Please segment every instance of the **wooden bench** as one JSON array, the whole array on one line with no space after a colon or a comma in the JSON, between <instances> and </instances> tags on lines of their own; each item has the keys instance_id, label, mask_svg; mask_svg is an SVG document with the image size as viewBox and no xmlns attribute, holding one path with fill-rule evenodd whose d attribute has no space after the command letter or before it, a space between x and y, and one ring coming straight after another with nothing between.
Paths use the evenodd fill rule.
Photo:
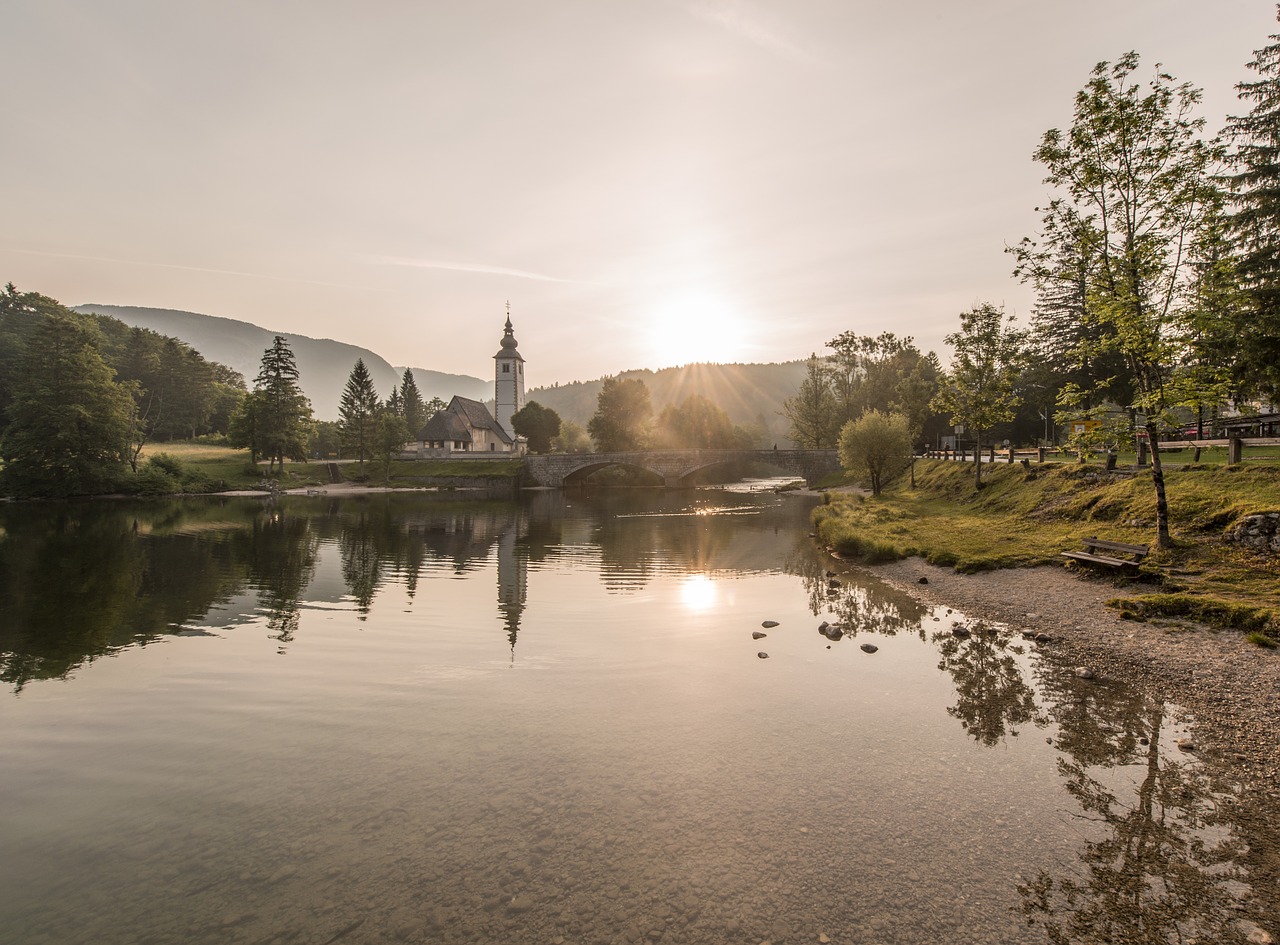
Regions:
<instances>
[{"instance_id":1,"label":"wooden bench","mask_svg":"<svg viewBox=\"0 0 1280 945\"><path fill-rule=\"evenodd\" d=\"M1149 552L1149 546L1128 544L1090 537L1082 540L1087 550L1083 552L1062 552L1061 556L1074 560L1121 569L1136 569ZM1119 558L1115 554L1129 554L1130 558ZM1098 554L1097 551L1109 552L1112 554Z\"/></svg>"}]
</instances>

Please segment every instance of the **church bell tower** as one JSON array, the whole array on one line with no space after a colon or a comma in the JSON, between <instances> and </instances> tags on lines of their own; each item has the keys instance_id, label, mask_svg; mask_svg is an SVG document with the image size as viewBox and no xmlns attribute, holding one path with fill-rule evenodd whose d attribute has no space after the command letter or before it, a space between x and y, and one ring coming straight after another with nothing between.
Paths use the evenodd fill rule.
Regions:
<instances>
[{"instance_id":1,"label":"church bell tower","mask_svg":"<svg viewBox=\"0 0 1280 945\"><path fill-rule=\"evenodd\" d=\"M524 360L518 351L509 314L509 306L500 350L495 356L495 420L513 439L515 435L510 418L524 406L525 396L523 366Z\"/></svg>"}]
</instances>

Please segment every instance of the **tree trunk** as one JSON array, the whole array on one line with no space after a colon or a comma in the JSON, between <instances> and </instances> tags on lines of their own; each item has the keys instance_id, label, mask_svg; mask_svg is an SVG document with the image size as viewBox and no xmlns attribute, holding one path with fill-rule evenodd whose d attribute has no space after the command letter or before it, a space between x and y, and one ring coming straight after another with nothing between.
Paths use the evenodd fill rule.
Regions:
<instances>
[{"instance_id":1,"label":"tree trunk","mask_svg":"<svg viewBox=\"0 0 1280 945\"><path fill-rule=\"evenodd\" d=\"M1152 479L1156 492L1157 544L1159 548L1169 548L1173 545L1169 529L1169 516L1166 490L1159 447L1160 443L1158 427L1154 421L1148 420L1145 426L1147 432L1151 458Z\"/></svg>"},{"instance_id":2,"label":"tree trunk","mask_svg":"<svg viewBox=\"0 0 1280 945\"><path fill-rule=\"evenodd\" d=\"M980 432L975 431L975 448L974 452L975 470L975 490L979 490L982 488L981 471L982 462L981 457L981 437Z\"/></svg>"}]
</instances>

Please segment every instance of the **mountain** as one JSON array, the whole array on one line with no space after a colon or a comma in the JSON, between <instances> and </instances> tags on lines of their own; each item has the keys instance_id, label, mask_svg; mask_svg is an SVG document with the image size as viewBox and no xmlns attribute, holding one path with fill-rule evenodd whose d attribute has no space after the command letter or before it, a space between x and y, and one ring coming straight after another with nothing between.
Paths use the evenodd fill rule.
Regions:
<instances>
[{"instance_id":1,"label":"mountain","mask_svg":"<svg viewBox=\"0 0 1280 945\"><path fill-rule=\"evenodd\" d=\"M208 359L218 361L242 373L250 387L258 372L263 351L271 346L276 333L286 337L299 367L301 387L310 399L317 419L337 420L341 394L356 360L363 359L379 395L384 398L399 384L403 371L368 349L328 339L316 339L303 335L272 331L235 319L181 311L129 306L88 304L75 307L78 312L111 316L131 326L147 328L185 341ZM469 376L412 368L414 379L425 400L435 396L447 401L455 394L482 401L493 397L492 382Z\"/></svg>"},{"instance_id":2,"label":"mountain","mask_svg":"<svg viewBox=\"0 0 1280 945\"><path fill-rule=\"evenodd\" d=\"M700 394L724 410L735 424L760 430L763 445L788 444L789 421L781 415L783 402L794 395L807 369L804 361L759 364L721 364L701 363L656 370L636 370L623 372L616 376L625 379L639 378L648 386L655 415L669 404L677 403L694 394ZM556 411L563 419L586 425L595 410L603 379L533 388L527 392L526 401L533 400Z\"/></svg>"}]
</instances>

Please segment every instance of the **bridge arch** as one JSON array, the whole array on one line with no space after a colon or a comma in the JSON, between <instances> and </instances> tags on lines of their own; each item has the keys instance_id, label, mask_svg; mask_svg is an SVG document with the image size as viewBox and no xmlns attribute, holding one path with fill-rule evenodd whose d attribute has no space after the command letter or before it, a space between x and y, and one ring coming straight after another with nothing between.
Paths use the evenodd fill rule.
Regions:
<instances>
[{"instance_id":1,"label":"bridge arch","mask_svg":"<svg viewBox=\"0 0 1280 945\"><path fill-rule=\"evenodd\" d=\"M570 471L562 475L560 485L565 486L574 485L582 481L594 473L607 468L634 469L649 473L658 477L663 480L664 485L672 485L661 471L642 464L611 459L605 459L600 461L587 463L577 466Z\"/></svg>"}]
</instances>

